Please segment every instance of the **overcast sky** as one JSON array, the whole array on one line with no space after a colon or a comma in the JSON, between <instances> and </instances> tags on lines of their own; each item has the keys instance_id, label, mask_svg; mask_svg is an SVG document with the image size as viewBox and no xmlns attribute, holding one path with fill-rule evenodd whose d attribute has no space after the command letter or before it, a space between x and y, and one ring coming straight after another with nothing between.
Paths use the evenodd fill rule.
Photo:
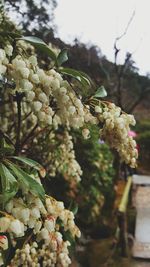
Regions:
<instances>
[{"instance_id":1,"label":"overcast sky","mask_svg":"<svg viewBox=\"0 0 150 267\"><path fill-rule=\"evenodd\" d=\"M133 58L136 63L136 65L140 70L141 75L150 72L150 0L58 0L58 5L55 11L55 22L58 28L58 36L65 41L72 42L77 37L83 42L87 43L90 42L97 45L101 48L103 54L106 55L109 60L113 61L114 55L113 47L115 38L123 33L134 11L135 11L135 15L126 34L118 43L118 47L121 48L120 63L122 63L126 52L133 52Z\"/></svg>"}]
</instances>

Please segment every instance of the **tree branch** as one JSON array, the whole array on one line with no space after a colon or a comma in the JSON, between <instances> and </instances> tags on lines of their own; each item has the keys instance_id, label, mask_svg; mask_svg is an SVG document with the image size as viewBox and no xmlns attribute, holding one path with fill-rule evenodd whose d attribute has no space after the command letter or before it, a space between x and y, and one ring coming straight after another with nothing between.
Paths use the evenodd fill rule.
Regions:
<instances>
[{"instance_id":1,"label":"tree branch","mask_svg":"<svg viewBox=\"0 0 150 267\"><path fill-rule=\"evenodd\" d=\"M141 92L141 93L137 99L135 101L129 108L127 112L130 113L134 112L133 111L140 102L144 99L146 94L150 93L150 89L146 89L148 90L143 90L143 92Z\"/></svg>"},{"instance_id":2,"label":"tree branch","mask_svg":"<svg viewBox=\"0 0 150 267\"><path fill-rule=\"evenodd\" d=\"M20 150L20 141L21 125L21 103L23 96L23 95L17 92L16 93L17 110L17 130L16 137L15 150L15 154L18 154Z\"/></svg>"},{"instance_id":3,"label":"tree branch","mask_svg":"<svg viewBox=\"0 0 150 267\"><path fill-rule=\"evenodd\" d=\"M38 126L38 122L32 129L27 136L26 136L21 145L21 148L25 147L24 146L31 137L33 137L33 133L34 133Z\"/></svg>"}]
</instances>

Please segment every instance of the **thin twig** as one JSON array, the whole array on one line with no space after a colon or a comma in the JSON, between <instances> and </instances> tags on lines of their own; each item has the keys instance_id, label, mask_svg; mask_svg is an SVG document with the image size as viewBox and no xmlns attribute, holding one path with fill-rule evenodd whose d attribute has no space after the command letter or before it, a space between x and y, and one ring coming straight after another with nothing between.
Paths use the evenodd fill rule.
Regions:
<instances>
[{"instance_id":1,"label":"thin twig","mask_svg":"<svg viewBox=\"0 0 150 267\"><path fill-rule=\"evenodd\" d=\"M38 126L38 122L32 129L28 135L26 136L21 145L21 148L25 147L24 146L28 141L32 136L33 138L33 133L34 133Z\"/></svg>"},{"instance_id":2,"label":"thin twig","mask_svg":"<svg viewBox=\"0 0 150 267\"><path fill-rule=\"evenodd\" d=\"M134 18L135 14L135 9L132 13L132 14L130 18L124 31L121 35L117 37L115 43L118 41L127 34L127 32Z\"/></svg>"}]
</instances>

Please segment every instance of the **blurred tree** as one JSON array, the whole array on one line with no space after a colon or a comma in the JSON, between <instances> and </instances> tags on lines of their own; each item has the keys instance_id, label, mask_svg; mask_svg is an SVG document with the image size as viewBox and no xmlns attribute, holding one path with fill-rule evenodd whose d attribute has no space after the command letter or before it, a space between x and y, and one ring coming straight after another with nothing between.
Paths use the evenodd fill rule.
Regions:
<instances>
[{"instance_id":1,"label":"blurred tree","mask_svg":"<svg viewBox=\"0 0 150 267\"><path fill-rule=\"evenodd\" d=\"M22 28L27 32L30 32L36 30L34 29L39 30L46 26L48 30L49 29L52 28L53 24L53 19L54 17L53 12L57 4L56 0L5 0L5 7L6 11L10 14L13 19L14 16L15 21L17 20Z\"/></svg>"}]
</instances>

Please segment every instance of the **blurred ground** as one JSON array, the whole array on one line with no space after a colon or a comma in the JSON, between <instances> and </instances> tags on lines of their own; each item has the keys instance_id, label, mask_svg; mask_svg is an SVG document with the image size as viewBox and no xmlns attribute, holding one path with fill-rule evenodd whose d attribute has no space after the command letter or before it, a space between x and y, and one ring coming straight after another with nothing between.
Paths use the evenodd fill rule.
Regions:
<instances>
[{"instance_id":1,"label":"blurred ground","mask_svg":"<svg viewBox=\"0 0 150 267\"><path fill-rule=\"evenodd\" d=\"M112 254L112 249L111 245L112 239L106 239L102 240L91 240L87 246L85 246L85 250L82 250L82 248L78 249L81 250L76 254L77 259L73 259L71 266L72 267L150 267L150 261L148 260L139 259L127 258L121 258L117 256L112 258L111 256Z\"/></svg>"}]
</instances>

